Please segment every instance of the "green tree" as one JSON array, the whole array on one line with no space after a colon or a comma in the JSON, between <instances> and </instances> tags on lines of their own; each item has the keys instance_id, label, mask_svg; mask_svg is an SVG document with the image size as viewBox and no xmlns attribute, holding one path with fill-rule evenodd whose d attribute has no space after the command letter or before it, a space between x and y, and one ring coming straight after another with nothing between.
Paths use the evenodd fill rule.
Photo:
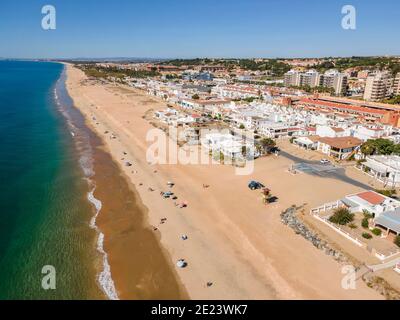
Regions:
<instances>
[{"instance_id":1,"label":"green tree","mask_svg":"<svg viewBox=\"0 0 400 320\"><path fill-rule=\"evenodd\" d=\"M350 213L350 211L346 208L339 208L335 210L334 213L329 219L330 222L341 225L345 225L353 221L354 219L354 214Z\"/></svg>"},{"instance_id":2,"label":"green tree","mask_svg":"<svg viewBox=\"0 0 400 320\"><path fill-rule=\"evenodd\" d=\"M395 146L393 142L387 139L379 138L377 139L371 139L362 144L361 148L361 152L365 155L371 155L375 154L382 155L389 155L393 153L395 149ZM396 150L400 151L400 147L399 146Z\"/></svg>"},{"instance_id":3,"label":"green tree","mask_svg":"<svg viewBox=\"0 0 400 320\"><path fill-rule=\"evenodd\" d=\"M400 155L400 144L395 144L393 147L393 154L398 155Z\"/></svg>"},{"instance_id":4,"label":"green tree","mask_svg":"<svg viewBox=\"0 0 400 320\"><path fill-rule=\"evenodd\" d=\"M394 148L394 144L391 140L379 138L375 140L377 147L378 154L385 155L389 155L393 153Z\"/></svg>"},{"instance_id":5,"label":"green tree","mask_svg":"<svg viewBox=\"0 0 400 320\"><path fill-rule=\"evenodd\" d=\"M375 189L376 192L388 197L391 197L392 198L396 196L396 190L394 189L385 189L383 190Z\"/></svg>"},{"instance_id":6,"label":"green tree","mask_svg":"<svg viewBox=\"0 0 400 320\"><path fill-rule=\"evenodd\" d=\"M194 94L192 97L192 99L196 100L200 99L199 95L198 94Z\"/></svg>"},{"instance_id":7,"label":"green tree","mask_svg":"<svg viewBox=\"0 0 400 320\"><path fill-rule=\"evenodd\" d=\"M394 104L400 104L400 95L397 95L389 99L386 99L382 101L383 103Z\"/></svg>"},{"instance_id":8,"label":"green tree","mask_svg":"<svg viewBox=\"0 0 400 320\"><path fill-rule=\"evenodd\" d=\"M362 144L360 149L362 153L363 154L367 156L370 155L374 154L376 152L376 148L374 144L373 144L371 140L369 140Z\"/></svg>"},{"instance_id":9,"label":"green tree","mask_svg":"<svg viewBox=\"0 0 400 320\"><path fill-rule=\"evenodd\" d=\"M269 152L270 149L276 146L276 142L273 139L269 138L264 138L260 140L260 144L263 150L267 152Z\"/></svg>"}]
</instances>

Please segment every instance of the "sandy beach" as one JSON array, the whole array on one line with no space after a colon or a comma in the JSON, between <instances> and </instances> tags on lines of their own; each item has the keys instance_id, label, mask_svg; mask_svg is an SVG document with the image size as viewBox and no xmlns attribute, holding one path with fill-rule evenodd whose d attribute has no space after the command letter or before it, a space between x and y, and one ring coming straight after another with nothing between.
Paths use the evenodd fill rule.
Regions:
<instances>
[{"instance_id":1,"label":"sandy beach","mask_svg":"<svg viewBox=\"0 0 400 320\"><path fill-rule=\"evenodd\" d=\"M228 299L382 299L383 297L359 280L355 290L346 290L341 287L342 276L341 265L281 223L279 213L293 205L303 205L306 213L310 208L360 190L348 183L304 174L292 175L287 171L292 162L286 158L271 156L256 160L254 172L248 176L235 175L234 167L227 165L186 165L178 164L150 165L146 159L146 151L151 143L146 141L146 133L154 127L143 117L147 111L164 109L166 104L138 90L110 84L104 85L87 82L84 73L67 64L67 89L75 104L85 116L88 124L103 141L105 150L120 167L124 183L128 184L138 201L136 210L140 210L146 214L145 221L135 221L123 215L125 198L115 198L115 206L99 214L98 225L105 235L104 247L109 256L111 271L119 297L125 299L152 298ZM134 227L136 223L148 225L148 232L154 232L166 258L158 260L166 264L168 277L175 277L181 287L171 291L173 296L168 297L168 289L161 276L150 281L155 287L164 286L165 295L155 297L150 294L142 296L135 293L135 288L150 282L139 276L131 265L148 262L134 260L131 244L140 240L146 243L147 234L126 237L122 236ZM262 204L260 191L250 191L247 186L248 180L262 181L279 200L267 206ZM188 208L179 208L169 199L163 199L159 192L168 190L167 180L176 183L171 190L178 196L178 201L188 201ZM186 268L178 269L175 262L183 258L188 264ZM188 236L187 240L180 239L183 234ZM98 194L98 198L112 195ZM126 166L127 160L133 166Z\"/></svg>"}]
</instances>

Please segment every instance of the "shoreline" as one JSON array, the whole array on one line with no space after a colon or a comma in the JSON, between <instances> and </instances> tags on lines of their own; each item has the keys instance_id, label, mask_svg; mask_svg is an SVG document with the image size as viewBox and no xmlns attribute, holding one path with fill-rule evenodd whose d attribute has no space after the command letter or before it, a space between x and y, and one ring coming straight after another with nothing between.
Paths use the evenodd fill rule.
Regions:
<instances>
[{"instance_id":1,"label":"shoreline","mask_svg":"<svg viewBox=\"0 0 400 320\"><path fill-rule=\"evenodd\" d=\"M88 227L96 232L95 243L95 251L102 263L101 268L95 262L95 269L99 269L95 277L96 284L103 295L109 299L114 300L118 300L118 296L111 275L108 261L107 254L104 250L103 243L104 235L98 227L96 221L102 207L102 202L98 199L94 197L94 192L97 187L93 178L95 174L93 164L93 148L95 133L82 123L83 116L78 109L74 107L72 99L69 95L66 86L67 73L66 72L66 65L62 64L63 68L60 77L57 81L54 90L54 98L63 119L65 119L69 132L73 139L73 144L77 154L78 165L83 174L83 178L87 184L87 193L85 198L94 213L90 219Z\"/></svg>"},{"instance_id":2,"label":"shoreline","mask_svg":"<svg viewBox=\"0 0 400 320\"><path fill-rule=\"evenodd\" d=\"M95 129L89 122L86 116L76 106L73 98L69 93L67 83L67 65L64 64L66 74L65 83L65 88L73 103L73 107L82 115L86 127L99 141L92 146L93 152L93 172L89 180L89 190L87 196L88 200L94 208L95 212L90 222L90 227L96 230L98 235L96 243L97 250L101 256L102 263L102 267L96 278L103 292L109 299L116 300L121 298L126 299L150 299L154 297L161 299L178 299L187 297L185 290L181 284L172 283L177 281L177 277L173 275L173 264L163 263L163 266L155 265L153 267L149 266L149 271L144 271L149 273L151 277L145 281L153 281L156 276L151 275L152 272L165 276L170 280L165 282L170 285L171 293L170 298L167 292L156 292L159 290L150 285L149 288L141 288L135 293L131 292L127 287L137 286L139 283L132 283L134 277L125 277L118 282L128 283L122 286L115 286L114 277L119 277L110 270L117 267L109 260L113 250L108 248L110 240L115 234L109 230L110 222L104 220L110 219L110 213L105 211L113 211L113 205L109 195L103 193L106 188L108 193L114 191L110 187L100 181L100 172L110 171L109 174L123 180L116 182L116 189L121 189L123 194L135 199L135 214L140 216L139 221L135 228L143 228L142 233L149 233L145 237L150 245L146 244L148 248L161 258L155 260L161 261L168 254L163 248L158 245L156 240L157 236L150 231L150 227L146 221L147 208L140 203L140 199L137 194L133 186L127 184L123 185L126 178L122 177L123 173L115 162L105 151L106 148L104 140L97 134ZM135 243L130 242L131 249L135 250ZM111 220L115 218L116 214L112 212L113 216ZM142 266L143 269L147 269L147 266ZM98 166L102 166L100 170L97 169ZM139 265L142 263L138 262L135 264ZM139 274L143 274L143 270Z\"/></svg>"},{"instance_id":3,"label":"shoreline","mask_svg":"<svg viewBox=\"0 0 400 320\"><path fill-rule=\"evenodd\" d=\"M148 165L145 156L146 147L145 136L151 125L142 117L145 111L165 107L165 104L132 89L113 85L99 85L95 83L86 83L86 78L81 71L70 66L68 70L71 76L69 83L70 95L74 96L75 106L82 111L90 125L103 140L106 152L111 154L129 184L135 188L142 202L149 210L147 217L150 225L157 227L161 245L168 253L168 261L171 265L180 258L186 258L189 264L187 268L178 270L179 279L187 290L189 297L195 299L380 299L377 295L360 282L360 289L354 292L345 291L340 286L342 274L339 265L322 254L282 225L279 218L280 212L294 204L302 204L308 200L310 206L321 199L313 199L315 192L321 193L321 198L329 200L333 193L339 196L356 188L339 181L341 187L331 192L329 179L303 176L301 182L294 176L287 176L288 186L282 186L279 182L291 160L280 158L262 159L251 177L271 184L273 193L278 196L279 202L266 208L260 204L259 196L255 193L250 193L245 186L250 178L232 175L232 168L227 166L169 165ZM166 190L166 181L175 181L174 190L180 199L189 200L189 208L179 210L158 195L158 191ZM327 272L333 282L321 285ZM189 234L189 240L184 242L178 238L182 233ZM133 168L122 166L128 160L133 163ZM315 182L321 186L319 192L312 189ZM164 217L168 218L167 223L162 225L158 222ZM206 191L201 183L207 183L212 186ZM205 286L208 281L213 283L212 287ZM155 192L145 191L151 187ZM297 269L297 263L303 267Z\"/></svg>"}]
</instances>

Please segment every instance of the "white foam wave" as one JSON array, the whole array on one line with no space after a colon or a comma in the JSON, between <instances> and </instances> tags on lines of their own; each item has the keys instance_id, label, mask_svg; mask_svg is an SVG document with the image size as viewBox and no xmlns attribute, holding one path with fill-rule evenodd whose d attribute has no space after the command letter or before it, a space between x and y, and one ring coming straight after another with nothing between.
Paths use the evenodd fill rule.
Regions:
<instances>
[{"instance_id":1,"label":"white foam wave","mask_svg":"<svg viewBox=\"0 0 400 320\"><path fill-rule=\"evenodd\" d=\"M111 276L111 271L110 266L108 262L108 256L106 252L105 253L103 244L104 240L104 235L101 231L99 234L97 246L98 251L102 253L103 255L103 271L99 274L98 279L99 283L109 299L112 300L119 300L118 294L117 294L114 282Z\"/></svg>"},{"instance_id":2,"label":"white foam wave","mask_svg":"<svg viewBox=\"0 0 400 320\"><path fill-rule=\"evenodd\" d=\"M108 256L104 249L104 235L99 229L96 224L96 220L99 213L102 207L102 202L98 199L94 197L95 187L87 194L88 201L92 203L96 210L96 214L93 217L90 222L90 227L94 229L98 232L97 249L103 257L103 269L98 276L98 280L102 289L107 296L111 300L119 300L119 298L115 286L113 279L112 279L110 266L108 262Z\"/></svg>"}]
</instances>

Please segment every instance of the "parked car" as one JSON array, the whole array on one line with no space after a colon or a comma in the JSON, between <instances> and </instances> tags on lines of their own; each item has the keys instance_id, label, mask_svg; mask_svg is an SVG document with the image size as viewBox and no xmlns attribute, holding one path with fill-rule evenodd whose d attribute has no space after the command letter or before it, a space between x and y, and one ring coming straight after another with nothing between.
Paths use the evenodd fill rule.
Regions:
<instances>
[{"instance_id":1,"label":"parked car","mask_svg":"<svg viewBox=\"0 0 400 320\"><path fill-rule=\"evenodd\" d=\"M168 198L172 196L174 194L172 192L168 191L166 192L162 192L162 196L165 198Z\"/></svg>"},{"instance_id":2,"label":"parked car","mask_svg":"<svg viewBox=\"0 0 400 320\"><path fill-rule=\"evenodd\" d=\"M274 153L282 151L277 147L272 147L270 150L271 153Z\"/></svg>"},{"instance_id":3,"label":"parked car","mask_svg":"<svg viewBox=\"0 0 400 320\"><path fill-rule=\"evenodd\" d=\"M329 160L324 158L325 159L321 159L320 162L322 164L330 164L330 161Z\"/></svg>"},{"instance_id":4,"label":"parked car","mask_svg":"<svg viewBox=\"0 0 400 320\"><path fill-rule=\"evenodd\" d=\"M251 181L250 181L248 185L249 189L253 190L260 189L264 188L265 186L259 182L253 180Z\"/></svg>"}]
</instances>

